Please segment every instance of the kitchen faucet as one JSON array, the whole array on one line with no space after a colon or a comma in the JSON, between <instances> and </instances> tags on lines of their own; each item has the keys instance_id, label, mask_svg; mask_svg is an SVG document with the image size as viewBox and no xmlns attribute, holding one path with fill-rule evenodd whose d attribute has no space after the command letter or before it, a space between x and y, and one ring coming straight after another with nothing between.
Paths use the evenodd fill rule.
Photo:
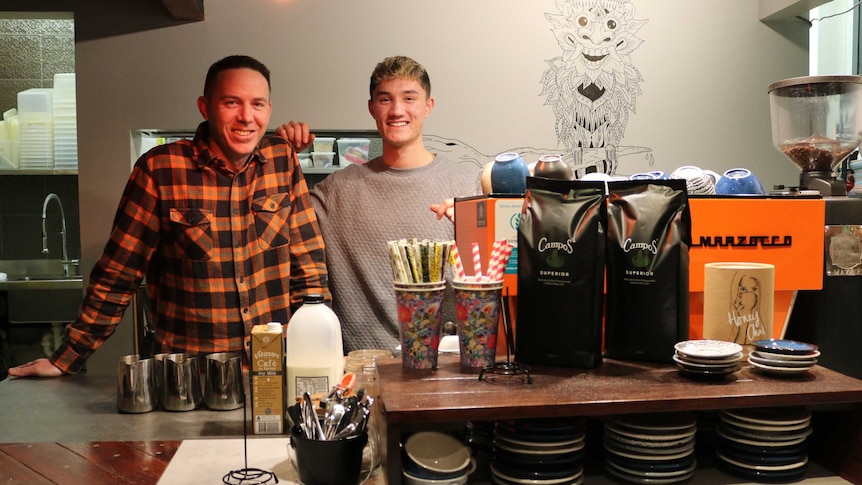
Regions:
<instances>
[{"instance_id":1,"label":"kitchen faucet","mask_svg":"<svg viewBox=\"0 0 862 485\"><path fill-rule=\"evenodd\" d=\"M69 266L78 264L78 260L69 260L67 247L66 224L65 216L61 200L57 194L49 193L46 197L43 203L42 216L42 254L49 254L47 239L48 238L46 225L47 217L47 208L51 199L56 200L60 210L61 220L61 229L60 233L62 240L62 258L61 262L63 266L64 276L69 276Z\"/></svg>"}]
</instances>

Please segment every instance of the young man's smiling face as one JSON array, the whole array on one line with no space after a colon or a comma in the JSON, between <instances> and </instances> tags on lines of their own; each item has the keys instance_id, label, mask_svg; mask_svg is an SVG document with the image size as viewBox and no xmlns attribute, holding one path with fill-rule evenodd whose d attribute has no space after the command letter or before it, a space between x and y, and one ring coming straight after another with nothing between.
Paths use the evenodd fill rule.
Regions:
<instances>
[{"instance_id":1,"label":"young man's smiling face","mask_svg":"<svg viewBox=\"0 0 862 485\"><path fill-rule=\"evenodd\" d=\"M264 136L272 110L269 85L266 79L260 72L247 68L225 70L219 74L208 97L201 96L198 100L198 107L203 117L209 122L210 146L221 152L220 155L236 169L242 166Z\"/></svg>"},{"instance_id":2,"label":"young man's smiling face","mask_svg":"<svg viewBox=\"0 0 862 485\"><path fill-rule=\"evenodd\" d=\"M401 148L416 143L422 143L422 133L424 121L433 109L434 101L418 81L406 78L389 78L380 82L375 89L369 102L369 111L375 120L384 145L394 148Z\"/></svg>"}]
</instances>

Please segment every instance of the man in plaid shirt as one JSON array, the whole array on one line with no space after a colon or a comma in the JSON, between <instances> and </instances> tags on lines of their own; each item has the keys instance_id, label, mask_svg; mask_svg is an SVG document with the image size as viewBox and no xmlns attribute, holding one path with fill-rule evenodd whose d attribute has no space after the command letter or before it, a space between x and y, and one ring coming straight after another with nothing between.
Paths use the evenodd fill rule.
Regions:
<instances>
[{"instance_id":1,"label":"man in plaid shirt","mask_svg":"<svg viewBox=\"0 0 862 485\"><path fill-rule=\"evenodd\" d=\"M229 56L210 66L198 107L205 121L199 125L194 139L179 141L154 148L137 160L120 202L109 241L92 271L79 318L67 327L63 342L49 359L40 359L8 370L11 376L55 376L78 372L90 355L114 332L142 280L146 277L154 337L154 352L186 352L194 354L242 350L253 325L276 321L286 323L306 294L321 293L329 300L323 242L293 146L280 137L263 137L271 114L269 69L248 56Z\"/></svg>"}]
</instances>

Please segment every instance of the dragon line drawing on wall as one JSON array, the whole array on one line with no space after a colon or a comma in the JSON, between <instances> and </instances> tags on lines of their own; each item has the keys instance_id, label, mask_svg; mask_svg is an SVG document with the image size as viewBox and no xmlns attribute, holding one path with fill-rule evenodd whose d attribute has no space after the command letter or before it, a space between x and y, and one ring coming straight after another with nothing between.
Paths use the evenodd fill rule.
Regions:
<instances>
[{"instance_id":1,"label":"dragon line drawing on wall","mask_svg":"<svg viewBox=\"0 0 862 485\"><path fill-rule=\"evenodd\" d=\"M635 113L636 99L641 93L642 76L632 62L631 55L643 42L636 34L649 21L635 18L635 7L630 0L556 0L557 13L544 13L552 26L551 31L562 51L561 55L545 60L548 67L541 75L541 96L545 97L544 105L550 106L556 119L554 125L558 145L553 148L534 146L508 146L490 155L461 140L426 133L423 138L427 148L435 153L442 153L458 161L488 168L498 154L509 152L519 153L528 163L533 164L543 155L560 154L578 179L593 171L613 175L617 174L622 156L641 155L637 158L629 158L626 168L635 172L648 171L654 164L653 151L650 147L621 145L630 113Z\"/></svg>"},{"instance_id":2,"label":"dragon line drawing on wall","mask_svg":"<svg viewBox=\"0 0 862 485\"><path fill-rule=\"evenodd\" d=\"M649 150L639 147L620 148L630 113L635 113L636 99L641 93L640 83L644 79L632 62L630 54L644 42L636 34L648 20L635 19L635 6L628 0L556 0L556 6L561 14L545 13L552 26L552 31L562 51L562 55L547 60L549 67L542 76L542 95L546 96L545 104L551 107L556 118L555 129L558 142L564 145L573 167L579 175L591 172L616 173L620 155Z\"/></svg>"}]
</instances>

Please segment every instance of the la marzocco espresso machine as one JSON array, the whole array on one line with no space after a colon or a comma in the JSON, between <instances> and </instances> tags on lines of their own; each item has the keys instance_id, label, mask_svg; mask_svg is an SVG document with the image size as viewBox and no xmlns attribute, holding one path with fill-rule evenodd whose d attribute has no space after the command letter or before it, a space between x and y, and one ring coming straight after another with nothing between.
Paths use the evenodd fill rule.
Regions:
<instances>
[{"instance_id":1,"label":"la marzocco espresso machine","mask_svg":"<svg viewBox=\"0 0 862 485\"><path fill-rule=\"evenodd\" d=\"M789 316L784 338L816 343L821 353L818 364L857 378L862 378L862 260L862 197L847 196L845 182L832 176L832 171L862 143L862 76L809 76L778 81L768 87L771 112L773 145L802 170L800 178L800 193L820 193L825 202L823 285L821 290L799 290Z\"/></svg>"}]
</instances>

